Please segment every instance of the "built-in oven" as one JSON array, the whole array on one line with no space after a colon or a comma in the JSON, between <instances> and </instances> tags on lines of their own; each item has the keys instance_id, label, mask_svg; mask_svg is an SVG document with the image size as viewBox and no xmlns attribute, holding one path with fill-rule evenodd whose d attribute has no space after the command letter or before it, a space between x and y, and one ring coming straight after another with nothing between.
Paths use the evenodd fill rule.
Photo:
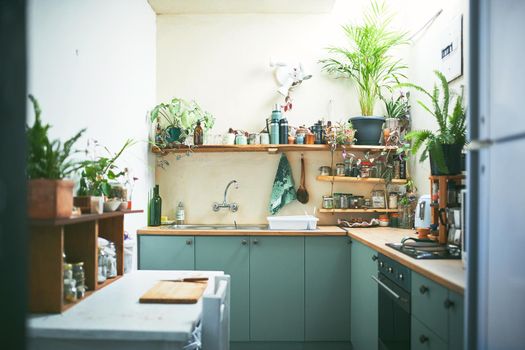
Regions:
<instances>
[{"instance_id":1,"label":"built-in oven","mask_svg":"<svg viewBox=\"0 0 525 350\"><path fill-rule=\"evenodd\" d=\"M378 276L372 276L378 286L379 340L378 346L380 350L406 350L410 349L410 298L411 274L410 269L379 253L378 258Z\"/></svg>"}]
</instances>

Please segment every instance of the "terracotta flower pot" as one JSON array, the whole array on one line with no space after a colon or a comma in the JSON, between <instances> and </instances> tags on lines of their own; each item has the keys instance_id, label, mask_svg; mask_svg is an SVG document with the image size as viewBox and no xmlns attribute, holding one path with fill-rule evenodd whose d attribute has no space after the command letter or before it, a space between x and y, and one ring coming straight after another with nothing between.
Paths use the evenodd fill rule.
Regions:
<instances>
[{"instance_id":1,"label":"terracotta flower pot","mask_svg":"<svg viewBox=\"0 0 525 350\"><path fill-rule=\"evenodd\" d=\"M70 180L35 179L29 181L28 188L28 214L31 219L43 219L66 218L72 216L73 200L73 190L74 182Z\"/></svg>"}]
</instances>

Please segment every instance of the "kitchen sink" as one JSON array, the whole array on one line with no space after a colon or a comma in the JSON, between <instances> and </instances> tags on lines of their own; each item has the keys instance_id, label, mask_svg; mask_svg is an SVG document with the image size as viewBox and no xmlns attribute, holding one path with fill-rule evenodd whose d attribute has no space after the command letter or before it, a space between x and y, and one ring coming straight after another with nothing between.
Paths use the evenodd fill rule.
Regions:
<instances>
[{"instance_id":1,"label":"kitchen sink","mask_svg":"<svg viewBox=\"0 0 525 350\"><path fill-rule=\"evenodd\" d=\"M236 225L238 226L232 225L170 225L162 227L166 229L189 230L267 230L269 226L265 225Z\"/></svg>"}]
</instances>

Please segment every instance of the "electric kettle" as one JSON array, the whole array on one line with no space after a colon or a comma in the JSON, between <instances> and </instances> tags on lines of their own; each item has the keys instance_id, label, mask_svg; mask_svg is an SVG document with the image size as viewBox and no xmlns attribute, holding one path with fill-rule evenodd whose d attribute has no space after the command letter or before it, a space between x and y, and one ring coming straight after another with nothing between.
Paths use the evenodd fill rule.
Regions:
<instances>
[{"instance_id":1,"label":"electric kettle","mask_svg":"<svg viewBox=\"0 0 525 350\"><path fill-rule=\"evenodd\" d=\"M431 223L431 199L430 195L422 195L419 199L416 207L415 218L415 228L429 228Z\"/></svg>"}]
</instances>

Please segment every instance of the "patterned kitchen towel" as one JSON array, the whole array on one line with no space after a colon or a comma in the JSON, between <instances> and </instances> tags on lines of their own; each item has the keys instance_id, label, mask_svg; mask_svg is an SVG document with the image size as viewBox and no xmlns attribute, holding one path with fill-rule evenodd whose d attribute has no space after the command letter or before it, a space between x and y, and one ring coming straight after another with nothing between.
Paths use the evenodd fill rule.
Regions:
<instances>
[{"instance_id":1,"label":"patterned kitchen towel","mask_svg":"<svg viewBox=\"0 0 525 350\"><path fill-rule=\"evenodd\" d=\"M291 168L286 155L282 152L273 186L269 206L269 210L272 215L274 215L285 205L295 200L296 200L296 192L293 178Z\"/></svg>"}]
</instances>

